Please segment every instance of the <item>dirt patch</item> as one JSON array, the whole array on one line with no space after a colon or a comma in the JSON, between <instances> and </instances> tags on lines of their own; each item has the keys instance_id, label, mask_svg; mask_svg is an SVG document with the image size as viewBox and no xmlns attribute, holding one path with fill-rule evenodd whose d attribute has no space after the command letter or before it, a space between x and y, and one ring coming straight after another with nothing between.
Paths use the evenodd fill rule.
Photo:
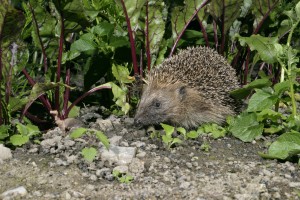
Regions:
<instances>
[{"instance_id":1,"label":"dirt patch","mask_svg":"<svg viewBox=\"0 0 300 200\"><path fill-rule=\"evenodd\" d=\"M105 151L101 143L87 138L75 140L70 139L68 135L64 136L57 128L44 135L44 140L50 144L35 145L31 144L13 151L13 159L3 161L0 167L0 194L10 189L22 186L28 191L24 197L15 197L22 199L299 199L300 185L300 176L297 164L288 162L282 163L272 160L264 160L256 152L265 150L265 145L269 140L253 143L244 143L234 138L228 137L216 140L206 137L202 137L196 140L192 140L170 150L165 147L160 141L150 139L145 130L138 130L132 126L132 119L128 118L120 119L115 117L111 117L104 122L100 119L87 122L85 118L80 119L90 127L100 129L103 123L112 125L106 127L105 133L111 138L112 145L116 147L134 148L135 152L132 158L127 157L128 163L120 164L118 160L103 160ZM80 153L81 149L89 144L98 148L100 153L92 163L85 162ZM113 169L123 170L135 178L130 184L121 183L112 176ZM200 149L204 141L212 148L207 152ZM13 199L8 196L1 197L5 199Z\"/></svg>"}]
</instances>

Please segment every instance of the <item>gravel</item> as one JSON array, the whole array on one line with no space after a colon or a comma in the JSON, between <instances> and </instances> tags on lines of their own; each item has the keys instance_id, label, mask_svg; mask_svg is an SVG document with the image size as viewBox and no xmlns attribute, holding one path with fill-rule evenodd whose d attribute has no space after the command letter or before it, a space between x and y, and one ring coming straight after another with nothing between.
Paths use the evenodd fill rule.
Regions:
<instances>
[{"instance_id":1,"label":"gravel","mask_svg":"<svg viewBox=\"0 0 300 200\"><path fill-rule=\"evenodd\" d=\"M265 145L273 139L266 137L264 141L258 141L251 143L244 143L232 137L227 137L215 140L205 136L195 140L186 141L179 146L169 149L158 139L152 139L148 136L151 131L147 130L137 130L133 125L133 119L128 117L122 118L111 116L105 119L97 113L97 107L85 107L81 112L81 117L76 120L81 120L85 127L98 129L104 132L109 138L111 145L109 150L105 149L99 140L92 135L86 135L73 141L68 134L56 127L44 134L40 145L30 144L12 151L12 158L2 159L0 166L0 199L7 199L196 199L200 200L213 199L299 199L300 181L299 167L296 163L286 162L279 162L275 160L264 160L256 152L267 150ZM80 153L83 148L93 146L99 151L93 162L85 161ZM112 174L114 170L131 176L135 179L129 183L121 183ZM210 150L206 152L200 149L203 143L209 144ZM0 153L4 147L0 144Z\"/></svg>"}]
</instances>

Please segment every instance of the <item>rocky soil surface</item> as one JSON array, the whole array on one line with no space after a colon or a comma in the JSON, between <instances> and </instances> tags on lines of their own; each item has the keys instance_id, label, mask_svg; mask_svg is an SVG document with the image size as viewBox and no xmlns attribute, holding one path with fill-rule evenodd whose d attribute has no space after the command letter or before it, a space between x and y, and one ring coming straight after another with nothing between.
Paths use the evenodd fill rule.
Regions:
<instances>
[{"instance_id":1,"label":"rocky soil surface","mask_svg":"<svg viewBox=\"0 0 300 200\"><path fill-rule=\"evenodd\" d=\"M112 116L103 120L94 106L81 110L80 120L84 123L86 127L101 130L110 138L110 149L106 150L101 143L92 135L76 139L70 139L68 132L64 133L58 127L45 133L40 144L29 144L12 151L12 158L8 159L10 155L4 147L0 146L0 153L8 158L0 161L0 199L149 199L272 199L300 199L300 179L299 166L293 163L262 159L256 152L266 150L266 146L270 139L265 138L253 143L244 143L234 138L228 137L215 140L207 136L203 136L196 140L190 140L169 150L159 139L151 139L148 132L144 129L139 130L133 126L133 118L119 118ZM95 147L99 150L96 159L92 162L85 161L80 152L85 147ZM115 170L134 178L130 183L122 183L111 173ZM211 148L207 152L200 149L203 143L207 143Z\"/></svg>"}]
</instances>

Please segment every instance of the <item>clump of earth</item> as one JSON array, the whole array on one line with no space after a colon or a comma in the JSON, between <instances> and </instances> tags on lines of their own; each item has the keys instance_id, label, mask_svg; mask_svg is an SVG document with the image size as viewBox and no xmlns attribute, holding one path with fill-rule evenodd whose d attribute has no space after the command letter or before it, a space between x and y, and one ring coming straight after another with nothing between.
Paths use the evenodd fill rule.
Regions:
<instances>
[{"instance_id":1,"label":"clump of earth","mask_svg":"<svg viewBox=\"0 0 300 200\"><path fill-rule=\"evenodd\" d=\"M92 136L85 136L75 139L70 138L69 133L73 131L75 127L65 132L57 127L44 134L40 144L31 143L12 151L12 159L0 160L0 199L7 199L200 199L299 199L300 193L300 175L297 164L289 162L281 162L274 160L265 160L259 156L258 152L266 151L267 145L273 138L263 138L257 142L245 143L230 136L214 140L206 135L194 140L189 140L170 149L165 146L160 139L152 139L146 129L137 129L133 124L133 118L111 116L105 119L99 114L99 108L91 106L87 108L83 108L77 122L84 127L103 131L110 141L110 149L106 149L101 142ZM85 147L94 147L99 151L93 162L89 162L82 157L81 150ZM128 177L133 177L133 180L123 183L113 174L114 170ZM204 151L200 146L205 143L211 147L208 151Z\"/></svg>"}]
</instances>

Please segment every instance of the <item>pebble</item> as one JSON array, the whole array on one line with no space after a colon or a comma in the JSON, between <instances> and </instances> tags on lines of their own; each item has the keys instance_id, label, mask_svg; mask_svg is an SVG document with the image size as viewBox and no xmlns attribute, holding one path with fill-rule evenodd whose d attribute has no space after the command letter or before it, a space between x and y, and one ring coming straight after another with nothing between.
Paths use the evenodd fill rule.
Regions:
<instances>
[{"instance_id":1,"label":"pebble","mask_svg":"<svg viewBox=\"0 0 300 200\"><path fill-rule=\"evenodd\" d=\"M289 186L295 188L300 188L300 182L289 182Z\"/></svg>"},{"instance_id":2,"label":"pebble","mask_svg":"<svg viewBox=\"0 0 300 200\"><path fill-rule=\"evenodd\" d=\"M134 124L134 118L132 118L126 117L124 121L125 125L129 126Z\"/></svg>"},{"instance_id":3,"label":"pebble","mask_svg":"<svg viewBox=\"0 0 300 200\"><path fill-rule=\"evenodd\" d=\"M110 145L113 145L118 146L119 145L122 138L122 136L114 136L110 138L109 139Z\"/></svg>"},{"instance_id":4,"label":"pebble","mask_svg":"<svg viewBox=\"0 0 300 200\"><path fill-rule=\"evenodd\" d=\"M129 168L130 172L137 174L139 174L145 171L145 163L144 161L139 159L140 158L133 158L132 162L129 164Z\"/></svg>"},{"instance_id":5,"label":"pebble","mask_svg":"<svg viewBox=\"0 0 300 200\"><path fill-rule=\"evenodd\" d=\"M111 120L107 119L103 120L104 119L97 119L96 122L99 126L101 128L99 129L105 132L110 131L112 131L114 128Z\"/></svg>"},{"instance_id":6,"label":"pebble","mask_svg":"<svg viewBox=\"0 0 300 200\"><path fill-rule=\"evenodd\" d=\"M142 151L139 151L138 155L137 153L136 156L138 158L144 158L146 156L146 152Z\"/></svg>"},{"instance_id":7,"label":"pebble","mask_svg":"<svg viewBox=\"0 0 300 200\"><path fill-rule=\"evenodd\" d=\"M0 195L1 199L5 200L6 199L11 199L19 197L23 197L27 195L27 191L25 187L23 186L18 187L13 189L8 190L4 192Z\"/></svg>"},{"instance_id":8,"label":"pebble","mask_svg":"<svg viewBox=\"0 0 300 200\"><path fill-rule=\"evenodd\" d=\"M10 159L12 158L12 154L10 149L6 147L2 144L0 144L0 160L5 160Z\"/></svg>"},{"instance_id":9,"label":"pebble","mask_svg":"<svg viewBox=\"0 0 300 200\"><path fill-rule=\"evenodd\" d=\"M99 177L103 177L107 175L107 174L111 174L111 169L109 168L104 168L96 170L96 175Z\"/></svg>"},{"instance_id":10,"label":"pebble","mask_svg":"<svg viewBox=\"0 0 300 200\"><path fill-rule=\"evenodd\" d=\"M44 148L49 148L55 146L59 143L60 143L60 142L62 138L61 136L55 136L52 138L43 140L41 143L41 146Z\"/></svg>"},{"instance_id":11,"label":"pebble","mask_svg":"<svg viewBox=\"0 0 300 200\"><path fill-rule=\"evenodd\" d=\"M98 180L97 176L94 174L93 174L89 177L90 179L90 180L94 181Z\"/></svg>"},{"instance_id":12,"label":"pebble","mask_svg":"<svg viewBox=\"0 0 300 200\"><path fill-rule=\"evenodd\" d=\"M179 188L184 189L190 188L188 187L191 185L190 182L182 182L179 187Z\"/></svg>"},{"instance_id":13,"label":"pebble","mask_svg":"<svg viewBox=\"0 0 300 200\"><path fill-rule=\"evenodd\" d=\"M117 163L117 165L126 165L130 164L136 153L136 148L134 147L123 147L111 145L110 146L109 150L106 150L104 147L101 152L101 156L102 160L106 160L110 162L111 163Z\"/></svg>"},{"instance_id":14,"label":"pebble","mask_svg":"<svg viewBox=\"0 0 300 200\"><path fill-rule=\"evenodd\" d=\"M138 148L145 147L146 146L145 142L138 141L136 142L131 143L131 146L134 146Z\"/></svg>"},{"instance_id":15,"label":"pebble","mask_svg":"<svg viewBox=\"0 0 300 200\"><path fill-rule=\"evenodd\" d=\"M186 166L191 169L192 167L193 169L193 167L192 163L188 162L186 162Z\"/></svg>"},{"instance_id":16,"label":"pebble","mask_svg":"<svg viewBox=\"0 0 300 200\"><path fill-rule=\"evenodd\" d=\"M122 165L120 166L115 166L117 167L113 168L113 171L117 171L123 174L127 174L128 172L128 166Z\"/></svg>"}]
</instances>

